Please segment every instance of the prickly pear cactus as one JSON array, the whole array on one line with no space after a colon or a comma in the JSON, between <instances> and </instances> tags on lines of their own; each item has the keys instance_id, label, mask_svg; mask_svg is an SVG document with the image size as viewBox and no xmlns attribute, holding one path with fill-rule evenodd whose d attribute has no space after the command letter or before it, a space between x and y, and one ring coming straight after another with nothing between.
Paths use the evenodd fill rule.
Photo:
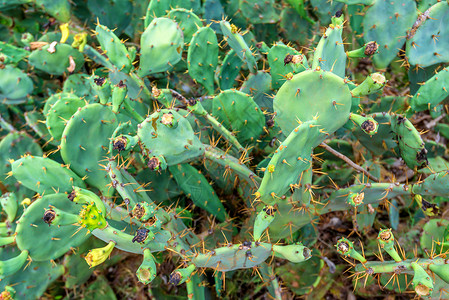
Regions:
<instances>
[{"instance_id":1,"label":"prickly pear cactus","mask_svg":"<svg viewBox=\"0 0 449 300\"><path fill-rule=\"evenodd\" d=\"M145 0L57 0L0 0L0 279L0 299L144 299L269 299L307 299L385 298L389 292L403 298L449 299L449 156L447 151L449 136L448 5L445 1L383 0L294 1L262 0Z\"/></svg>"}]
</instances>

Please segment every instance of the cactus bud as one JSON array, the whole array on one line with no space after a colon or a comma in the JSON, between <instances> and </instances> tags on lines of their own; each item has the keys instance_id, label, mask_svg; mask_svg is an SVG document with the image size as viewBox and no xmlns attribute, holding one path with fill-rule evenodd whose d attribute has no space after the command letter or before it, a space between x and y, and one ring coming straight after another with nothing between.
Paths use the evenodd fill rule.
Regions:
<instances>
[{"instance_id":1,"label":"cactus bud","mask_svg":"<svg viewBox=\"0 0 449 300\"><path fill-rule=\"evenodd\" d=\"M116 113L117 113L120 107L125 99L127 95L127 86L122 82L124 81L120 81L118 84L112 87L112 107L113 105L112 111Z\"/></svg>"},{"instance_id":2,"label":"cactus bud","mask_svg":"<svg viewBox=\"0 0 449 300\"><path fill-rule=\"evenodd\" d=\"M183 283L188 279L196 268L195 265L192 264L185 268L178 269L172 272L169 277L169 282L175 286Z\"/></svg>"},{"instance_id":3,"label":"cactus bud","mask_svg":"<svg viewBox=\"0 0 449 300\"><path fill-rule=\"evenodd\" d=\"M149 238L151 241L154 237L154 235L152 232L145 228L143 228L137 230L135 235L133 239L132 240L133 243L137 242L142 244L143 243Z\"/></svg>"},{"instance_id":4,"label":"cactus bud","mask_svg":"<svg viewBox=\"0 0 449 300\"><path fill-rule=\"evenodd\" d=\"M395 242L394 236L391 231L391 229L380 230L378 237L378 240L381 247L382 248L397 262L401 262L402 260L397 252L394 247L394 240Z\"/></svg>"},{"instance_id":5,"label":"cactus bud","mask_svg":"<svg viewBox=\"0 0 449 300\"><path fill-rule=\"evenodd\" d=\"M136 273L137 276L140 282L144 284L148 284L156 277L157 269L156 271L156 266L154 258L149 249L144 249L144 256L142 264L141 264Z\"/></svg>"},{"instance_id":6,"label":"cactus bud","mask_svg":"<svg viewBox=\"0 0 449 300\"><path fill-rule=\"evenodd\" d=\"M100 213L104 212L105 211L105 207L101 199L94 193L88 190L77 187L75 187L72 191L68 196L69 200L75 203L81 203L90 204L94 203Z\"/></svg>"},{"instance_id":7,"label":"cactus bud","mask_svg":"<svg viewBox=\"0 0 449 300\"><path fill-rule=\"evenodd\" d=\"M349 240L343 237L339 240L338 240L336 245L337 251L338 252L343 255L347 257L351 257L359 261L363 264L368 261L363 257L363 256L354 249L354 247L353 243Z\"/></svg>"},{"instance_id":8,"label":"cactus bud","mask_svg":"<svg viewBox=\"0 0 449 300\"><path fill-rule=\"evenodd\" d=\"M109 100L111 96L111 88L109 80L107 78L96 76L94 76L90 78L90 84L92 88L98 96L101 104L105 105Z\"/></svg>"},{"instance_id":9,"label":"cactus bud","mask_svg":"<svg viewBox=\"0 0 449 300\"><path fill-rule=\"evenodd\" d=\"M0 279L2 279L15 273L21 269L21 268L27 260L29 254L27 250L23 250L19 255L8 260L4 261L0 261Z\"/></svg>"},{"instance_id":10,"label":"cactus bud","mask_svg":"<svg viewBox=\"0 0 449 300\"><path fill-rule=\"evenodd\" d=\"M351 112L350 116L350 120L351 120L355 123L367 134L371 136L377 133L378 127L378 122L374 120L371 116L366 117Z\"/></svg>"},{"instance_id":11,"label":"cactus bud","mask_svg":"<svg viewBox=\"0 0 449 300\"><path fill-rule=\"evenodd\" d=\"M167 166L165 159L161 155L157 157L155 156L154 156L150 158L147 165L150 170L155 171L164 170L168 167Z\"/></svg>"},{"instance_id":12,"label":"cactus bud","mask_svg":"<svg viewBox=\"0 0 449 300\"><path fill-rule=\"evenodd\" d=\"M415 290L416 293L420 296L430 296L432 293L434 287L433 284L432 280L428 273L417 263L412 261L411 266L412 267L414 272L413 283Z\"/></svg>"},{"instance_id":13,"label":"cactus bud","mask_svg":"<svg viewBox=\"0 0 449 300\"><path fill-rule=\"evenodd\" d=\"M275 256L281 258L286 259L292 262L296 263L308 260L311 256L311 252L309 248L306 247L301 244L298 244L294 245L289 245L285 246L273 245L273 251Z\"/></svg>"},{"instance_id":14,"label":"cactus bud","mask_svg":"<svg viewBox=\"0 0 449 300\"><path fill-rule=\"evenodd\" d=\"M352 90L351 91L351 95L352 93L353 97L358 97L376 93L382 89L386 83L386 79L384 75L380 73L373 73L366 77L366 78L362 83Z\"/></svg>"},{"instance_id":15,"label":"cactus bud","mask_svg":"<svg viewBox=\"0 0 449 300\"><path fill-rule=\"evenodd\" d=\"M76 224L80 221L77 215L65 212L54 207L50 207L50 209L45 210L43 217L43 221L50 226L50 225L54 225L63 226Z\"/></svg>"},{"instance_id":16,"label":"cactus bud","mask_svg":"<svg viewBox=\"0 0 449 300\"><path fill-rule=\"evenodd\" d=\"M86 256L85 259L88 264L91 268L96 266L104 262L109 256L114 248L116 243L112 241L109 244L104 247L91 250L89 252Z\"/></svg>"},{"instance_id":17,"label":"cactus bud","mask_svg":"<svg viewBox=\"0 0 449 300\"><path fill-rule=\"evenodd\" d=\"M254 238L255 240L259 240L262 234L266 229L271 224L275 217L275 214L277 210L276 207L267 205L257 215L254 225Z\"/></svg>"},{"instance_id":18,"label":"cactus bud","mask_svg":"<svg viewBox=\"0 0 449 300\"><path fill-rule=\"evenodd\" d=\"M367 56L371 56L378 52L378 47L379 45L374 41L372 41L366 44L365 45L364 54Z\"/></svg>"},{"instance_id":19,"label":"cactus bud","mask_svg":"<svg viewBox=\"0 0 449 300\"><path fill-rule=\"evenodd\" d=\"M49 209L44 212L43 221L49 225L50 226L55 218L56 217L56 213L53 209Z\"/></svg>"},{"instance_id":20,"label":"cactus bud","mask_svg":"<svg viewBox=\"0 0 449 300\"><path fill-rule=\"evenodd\" d=\"M92 204L86 205L84 205L82 210L80 211L79 216L79 222L81 226L86 228L90 231L92 231L96 229L104 229L108 224L101 210L98 209L96 205L92 201Z\"/></svg>"},{"instance_id":21,"label":"cactus bud","mask_svg":"<svg viewBox=\"0 0 449 300\"><path fill-rule=\"evenodd\" d=\"M115 138L113 142L113 149L118 151L119 152L124 151L126 149L127 143L127 139L125 137L121 136Z\"/></svg>"},{"instance_id":22,"label":"cactus bud","mask_svg":"<svg viewBox=\"0 0 449 300\"><path fill-rule=\"evenodd\" d=\"M155 211L151 205L145 202L140 202L142 203L137 203L134 207L132 211L132 216L143 222L147 221L154 216L155 212Z\"/></svg>"}]
</instances>

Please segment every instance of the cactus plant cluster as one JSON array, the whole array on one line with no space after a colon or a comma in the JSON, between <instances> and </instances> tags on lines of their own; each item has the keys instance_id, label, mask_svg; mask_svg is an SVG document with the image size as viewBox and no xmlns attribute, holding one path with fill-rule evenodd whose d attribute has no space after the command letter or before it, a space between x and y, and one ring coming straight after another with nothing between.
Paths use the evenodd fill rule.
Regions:
<instances>
[{"instance_id":1,"label":"cactus plant cluster","mask_svg":"<svg viewBox=\"0 0 449 300\"><path fill-rule=\"evenodd\" d=\"M0 299L35 299L45 295L55 298L92 298L98 290L108 299L138 297L165 299L174 296L196 299L259 297L323 299L329 295L339 299L355 293L359 297L382 296L391 291L430 299L449 299L449 224L447 213L449 198L449 167L447 148L449 138L448 81L449 5L446 1L324 0L206 0L168 1L153 0L0 0L0 184L2 213L0 227ZM125 277L104 267L126 268L128 285L118 286L107 283Z\"/></svg>"}]
</instances>

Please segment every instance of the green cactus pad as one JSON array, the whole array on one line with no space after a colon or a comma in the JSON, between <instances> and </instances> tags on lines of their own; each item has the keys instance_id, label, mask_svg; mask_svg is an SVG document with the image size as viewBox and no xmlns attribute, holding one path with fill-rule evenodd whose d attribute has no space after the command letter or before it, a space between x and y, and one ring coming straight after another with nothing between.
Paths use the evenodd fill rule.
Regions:
<instances>
[{"instance_id":1,"label":"green cactus pad","mask_svg":"<svg viewBox=\"0 0 449 300\"><path fill-rule=\"evenodd\" d=\"M59 100L66 97L73 97L75 96L71 93L65 92L60 92L62 93L57 93L53 94L48 98L45 100L45 104L43 110L43 115L46 116L50 110L51 106L53 105Z\"/></svg>"},{"instance_id":2,"label":"green cactus pad","mask_svg":"<svg viewBox=\"0 0 449 300\"><path fill-rule=\"evenodd\" d=\"M106 186L111 182L110 181L107 173L100 164L107 164L103 160L107 155L109 140L117 125L117 121L116 117L108 107L97 104L91 104L79 109L71 118L68 122L63 134L61 141L61 155L65 163L70 164L72 170L81 177L86 176L86 182L107 194L114 191ZM89 135L88 141L84 138Z\"/></svg>"},{"instance_id":3,"label":"green cactus pad","mask_svg":"<svg viewBox=\"0 0 449 300\"><path fill-rule=\"evenodd\" d=\"M42 71L52 75L61 75L76 72L80 70L84 63L84 57L77 49L73 48L69 45L65 44L58 44L54 48L55 52L51 53L51 45L47 45L37 50L33 51L29 57L29 64L35 68ZM71 61L75 63L74 69L70 71L71 67ZM72 57L72 60L69 58Z\"/></svg>"},{"instance_id":4,"label":"green cactus pad","mask_svg":"<svg viewBox=\"0 0 449 300\"><path fill-rule=\"evenodd\" d=\"M270 72L272 80L272 88L277 89L281 87L287 79L286 78L287 74L291 73L295 74L305 70L308 68L307 58L299 52L292 48L281 43L278 43L271 48L268 53L268 61L270 68ZM284 62L287 56L288 55L300 55L302 59L297 65L292 62L286 63Z\"/></svg>"},{"instance_id":5,"label":"green cactus pad","mask_svg":"<svg viewBox=\"0 0 449 300\"><path fill-rule=\"evenodd\" d=\"M183 8L179 8L173 9L167 14L167 17L178 23L183 33L184 37L184 42L189 44L193 36L196 31L203 26L201 19L195 14L191 11L187 10Z\"/></svg>"},{"instance_id":6,"label":"green cactus pad","mask_svg":"<svg viewBox=\"0 0 449 300\"><path fill-rule=\"evenodd\" d=\"M280 15L280 26L288 40L297 42L301 45L309 45L315 38L314 33L319 29L319 23L312 24L308 21L299 15L297 11L293 8L289 7L285 7L282 11Z\"/></svg>"},{"instance_id":7,"label":"green cactus pad","mask_svg":"<svg viewBox=\"0 0 449 300\"><path fill-rule=\"evenodd\" d=\"M102 49L106 54L110 61L120 70L127 73L132 69L132 63L130 55L123 42L107 27L99 24L97 25L95 30L96 34L96 37L100 44Z\"/></svg>"},{"instance_id":8,"label":"green cactus pad","mask_svg":"<svg viewBox=\"0 0 449 300\"><path fill-rule=\"evenodd\" d=\"M221 66L218 77L219 79L220 89L224 90L232 88L235 83L236 83L236 79L240 72L242 66L240 57L236 53L232 48L227 54L224 59Z\"/></svg>"},{"instance_id":9,"label":"green cactus pad","mask_svg":"<svg viewBox=\"0 0 449 300\"><path fill-rule=\"evenodd\" d=\"M71 93L77 96L82 99L84 99L89 102L94 102L96 94L89 82L89 77L85 74L72 74L64 81L63 92Z\"/></svg>"},{"instance_id":10,"label":"green cactus pad","mask_svg":"<svg viewBox=\"0 0 449 300\"><path fill-rule=\"evenodd\" d=\"M413 185L412 190L414 194L427 195L446 197L449 193L449 175L448 171L445 171L433 174L432 174L425 179L421 182Z\"/></svg>"},{"instance_id":11,"label":"green cactus pad","mask_svg":"<svg viewBox=\"0 0 449 300\"><path fill-rule=\"evenodd\" d=\"M231 48L232 48L242 61L247 63L249 70L253 73L257 71L257 63L254 55L251 51L241 34L237 32L239 30L233 25L224 20L220 22L221 29L223 33L224 38L227 42Z\"/></svg>"},{"instance_id":12,"label":"green cactus pad","mask_svg":"<svg viewBox=\"0 0 449 300\"><path fill-rule=\"evenodd\" d=\"M316 211L320 214L324 214L333 211L343 211L351 209L351 205L346 202L349 193L364 193L363 203L359 207L360 211L364 205L365 205L378 203L385 199L391 199L397 196L410 194L409 186L404 184L397 185L388 183L368 183L364 184L353 185L347 188L342 188L335 191L326 200L326 205ZM383 195L380 198L379 195Z\"/></svg>"},{"instance_id":13,"label":"green cactus pad","mask_svg":"<svg viewBox=\"0 0 449 300\"><path fill-rule=\"evenodd\" d=\"M250 74L242 85L240 91L249 95L253 98L255 103L264 111L273 112L273 95L271 78L270 74L264 71L259 71L255 74Z\"/></svg>"},{"instance_id":14,"label":"green cactus pad","mask_svg":"<svg viewBox=\"0 0 449 300\"><path fill-rule=\"evenodd\" d=\"M0 51L1 55L0 56L4 59L3 64L8 65L8 64L15 65L21 61L27 56L31 53L30 52L26 50L7 43L2 41L0 41Z\"/></svg>"},{"instance_id":15,"label":"green cactus pad","mask_svg":"<svg viewBox=\"0 0 449 300\"><path fill-rule=\"evenodd\" d=\"M194 33L188 51L187 62L190 76L197 82L205 87L209 94L214 94L214 76L218 61L218 50L219 50L217 38L215 32L209 27L203 27Z\"/></svg>"},{"instance_id":16,"label":"green cactus pad","mask_svg":"<svg viewBox=\"0 0 449 300\"><path fill-rule=\"evenodd\" d=\"M183 163L200 156L204 153L204 147L195 134L188 120L175 111L163 109L154 113L145 119L138 127L137 135L144 149L144 153L148 158L162 156L169 166ZM164 114L172 114L174 119L177 123L176 128L167 126L161 123Z\"/></svg>"},{"instance_id":17,"label":"green cactus pad","mask_svg":"<svg viewBox=\"0 0 449 300\"><path fill-rule=\"evenodd\" d=\"M98 19L99 23L104 25L110 28L116 29L116 33L119 34L124 31L131 21L131 17L130 16L133 11L133 5L131 0L87 0L87 7L92 14Z\"/></svg>"},{"instance_id":18,"label":"green cactus pad","mask_svg":"<svg viewBox=\"0 0 449 300\"><path fill-rule=\"evenodd\" d=\"M360 143L370 151L376 155L380 155L397 147L397 145L391 133L390 118L389 114L377 113L369 116L373 118L377 122L379 126L376 135L373 137L367 134L359 127L355 127L353 133Z\"/></svg>"},{"instance_id":19,"label":"green cactus pad","mask_svg":"<svg viewBox=\"0 0 449 300\"><path fill-rule=\"evenodd\" d=\"M169 171L174 177L180 187L184 192L193 202L197 206L205 210L217 218L220 222L224 222L228 216L224 207L217 195L205 177L194 167L188 164L180 164L176 166L169 167Z\"/></svg>"},{"instance_id":20,"label":"green cactus pad","mask_svg":"<svg viewBox=\"0 0 449 300\"><path fill-rule=\"evenodd\" d=\"M323 130L330 134L337 130L345 124L349 118L349 114L351 106L352 98L349 88L342 78L330 72L313 70L308 70L295 75L280 88L274 99L274 109L276 114L276 121L281 128L283 133L287 135L298 126L298 121L303 122L311 120L315 117Z\"/></svg>"},{"instance_id":21,"label":"green cactus pad","mask_svg":"<svg viewBox=\"0 0 449 300\"><path fill-rule=\"evenodd\" d=\"M82 100L74 95L72 95L68 97L62 97L52 105L48 112L46 119L46 123L48 131L55 140L60 140L68 121L77 110L87 104Z\"/></svg>"},{"instance_id":22,"label":"green cactus pad","mask_svg":"<svg viewBox=\"0 0 449 300\"><path fill-rule=\"evenodd\" d=\"M332 17L332 22L325 32L317 46L313 57L312 69L319 67L323 70L332 72L342 78L345 78L346 59L347 57L344 48L342 37L344 19L343 15L336 17Z\"/></svg>"},{"instance_id":23,"label":"green cactus pad","mask_svg":"<svg viewBox=\"0 0 449 300\"><path fill-rule=\"evenodd\" d=\"M292 185L297 183L302 172L310 168L310 159L313 149L323 141L326 135L321 132L321 127L317 125L316 121L310 121L302 124L295 128L279 147L275 152L266 169L260 186L256 194L262 202L268 205L272 205L286 193Z\"/></svg>"},{"instance_id":24,"label":"green cactus pad","mask_svg":"<svg viewBox=\"0 0 449 300\"><path fill-rule=\"evenodd\" d=\"M262 131L265 124L265 118L262 111L252 98L246 94L235 90L225 90L213 99L213 114L223 125L236 133L237 139L243 143L251 142L258 138Z\"/></svg>"},{"instance_id":25,"label":"green cactus pad","mask_svg":"<svg viewBox=\"0 0 449 300\"><path fill-rule=\"evenodd\" d=\"M320 252L316 249L314 249L312 258L305 262L295 264L293 263L288 263L279 267L275 269L276 272L286 284L297 296L309 294L312 290L316 288L320 282L322 278L320 275L321 271L324 267L324 261L320 257L322 256Z\"/></svg>"},{"instance_id":26,"label":"green cactus pad","mask_svg":"<svg viewBox=\"0 0 449 300\"><path fill-rule=\"evenodd\" d=\"M34 0L37 6L38 6L42 9L47 13L54 17L58 20L62 22L66 22L70 21L70 2L67 0Z\"/></svg>"},{"instance_id":27,"label":"green cactus pad","mask_svg":"<svg viewBox=\"0 0 449 300\"><path fill-rule=\"evenodd\" d=\"M449 31L446 25L449 21L449 5L446 1L445 2L437 3L421 13L408 36L406 54L408 60L411 65L418 65L421 67L425 67L440 63L446 63L449 59L449 37Z\"/></svg>"},{"instance_id":28,"label":"green cactus pad","mask_svg":"<svg viewBox=\"0 0 449 300\"><path fill-rule=\"evenodd\" d=\"M446 227L449 226L449 221L444 219L431 219L422 227L423 231L420 240L420 245L421 249L429 251L436 247L436 242L442 242Z\"/></svg>"},{"instance_id":29,"label":"green cactus pad","mask_svg":"<svg viewBox=\"0 0 449 300\"><path fill-rule=\"evenodd\" d=\"M157 0L150 0L147 11L145 19L145 28L152 22L154 18L161 17L171 10L177 8L182 8L188 10L192 10L195 14L199 14L201 11L201 0L163 0L165 1Z\"/></svg>"},{"instance_id":30,"label":"green cactus pad","mask_svg":"<svg viewBox=\"0 0 449 300\"><path fill-rule=\"evenodd\" d=\"M327 24L331 21L331 17L335 15L337 11L341 10L343 8L344 4L337 1L328 2L327 0L311 0L310 3L312 7L314 14L316 14L319 18L319 20L322 25L326 25Z\"/></svg>"},{"instance_id":31,"label":"green cactus pad","mask_svg":"<svg viewBox=\"0 0 449 300\"><path fill-rule=\"evenodd\" d=\"M410 30L417 17L416 2L413 0L400 0L394 1L381 0L375 1L373 5L369 7L363 20L364 26L364 31L363 36L365 43L372 41L376 41L379 45L379 53L373 56L373 60L376 67L380 69L385 69L393 60L404 43L408 30Z\"/></svg>"},{"instance_id":32,"label":"green cactus pad","mask_svg":"<svg viewBox=\"0 0 449 300\"><path fill-rule=\"evenodd\" d=\"M23 155L29 154L32 155L41 156L43 153L38 143L37 143L27 134L23 132L12 132L7 135L3 137L0 143L0 180L6 186L14 184L16 181L14 177L10 177L6 174L11 170L11 164L10 159L15 160L19 159Z\"/></svg>"},{"instance_id":33,"label":"green cactus pad","mask_svg":"<svg viewBox=\"0 0 449 300\"><path fill-rule=\"evenodd\" d=\"M184 47L184 41L183 34L177 23L170 19L166 18L155 18L147 27L141 37L141 49L140 64L138 72L141 77L152 74L169 70L177 63L181 60L183 45Z\"/></svg>"},{"instance_id":34,"label":"green cactus pad","mask_svg":"<svg viewBox=\"0 0 449 300\"><path fill-rule=\"evenodd\" d=\"M28 94L29 96L33 90L33 83L30 77L25 73L19 69L11 65L7 65L2 69L0 69L0 76L3 80L0 80L0 99L1 103L6 104L18 104L26 102Z\"/></svg>"},{"instance_id":35,"label":"green cactus pad","mask_svg":"<svg viewBox=\"0 0 449 300\"><path fill-rule=\"evenodd\" d=\"M431 110L435 109L438 104L446 98L448 97L449 93L448 91L449 87L449 72L446 68L442 68L444 69L437 73L432 77L421 85L416 93L410 101L411 110L415 112L423 111L428 109Z\"/></svg>"},{"instance_id":36,"label":"green cactus pad","mask_svg":"<svg viewBox=\"0 0 449 300\"><path fill-rule=\"evenodd\" d=\"M141 186L137 182L126 170L122 169L118 169L117 165L114 161L110 161L107 168L112 182L112 186L115 187L122 198L125 202L129 202L129 207L130 209L140 202L144 202L152 206L154 210L156 210L156 206L146 193L144 188L138 188Z\"/></svg>"},{"instance_id":37,"label":"green cactus pad","mask_svg":"<svg viewBox=\"0 0 449 300\"><path fill-rule=\"evenodd\" d=\"M264 262L268 257L272 255L272 248L271 244L254 242L245 242L247 243L227 246L215 249L205 254L198 254L192 259L192 263L198 268L202 267L207 268L212 268L219 271L225 272L240 269L251 268Z\"/></svg>"},{"instance_id":38,"label":"green cactus pad","mask_svg":"<svg viewBox=\"0 0 449 300\"><path fill-rule=\"evenodd\" d=\"M29 111L24 114L27 126L28 126L44 141L51 144L56 146L59 145L59 142L54 140L52 136L50 134L45 123L45 118L42 114L37 111Z\"/></svg>"},{"instance_id":39,"label":"green cactus pad","mask_svg":"<svg viewBox=\"0 0 449 300\"><path fill-rule=\"evenodd\" d=\"M279 16L275 5L275 1L273 0L262 1L258 0L239 0L239 8L241 12L246 19L248 23L258 24L261 23L275 23L279 20Z\"/></svg>"},{"instance_id":40,"label":"green cactus pad","mask_svg":"<svg viewBox=\"0 0 449 300\"><path fill-rule=\"evenodd\" d=\"M72 248L78 247L82 243L88 238L87 229L81 229L77 226L70 225L64 226L50 226L44 222L42 217L45 210L51 205L68 213L78 214L82 206L71 202L64 193L59 193L45 196L37 200L30 205L18 221L16 241L19 249L28 250L31 257L34 261L44 261L57 258L61 256Z\"/></svg>"},{"instance_id":41,"label":"green cactus pad","mask_svg":"<svg viewBox=\"0 0 449 300\"><path fill-rule=\"evenodd\" d=\"M393 132L397 135L398 145L400 152L401 157L403 158L408 167L413 169L415 167L421 168L426 166L428 164L427 159L427 150L425 149L425 145L418 131L408 119L399 115L391 115L391 128Z\"/></svg>"},{"instance_id":42,"label":"green cactus pad","mask_svg":"<svg viewBox=\"0 0 449 300\"><path fill-rule=\"evenodd\" d=\"M0 283L0 290L4 290L6 286L14 286L15 294L16 299L38 299L42 296L49 285L64 273L64 267L61 265L53 265L53 263L49 261L40 262L34 261L26 268L22 268L14 274L3 279Z\"/></svg>"},{"instance_id":43,"label":"green cactus pad","mask_svg":"<svg viewBox=\"0 0 449 300\"><path fill-rule=\"evenodd\" d=\"M72 171L66 166L64 166L48 158L33 156L26 156L12 163L12 173L14 177L26 187L42 195L45 194L51 194L59 191L62 193L71 191L73 186L85 187L84 182Z\"/></svg>"}]
</instances>

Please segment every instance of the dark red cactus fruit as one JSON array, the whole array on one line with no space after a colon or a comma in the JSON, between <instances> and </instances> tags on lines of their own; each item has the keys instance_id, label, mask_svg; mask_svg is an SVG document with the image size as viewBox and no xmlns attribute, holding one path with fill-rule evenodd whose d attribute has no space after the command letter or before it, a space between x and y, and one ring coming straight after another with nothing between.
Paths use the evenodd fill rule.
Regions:
<instances>
[{"instance_id":1,"label":"dark red cactus fruit","mask_svg":"<svg viewBox=\"0 0 449 300\"><path fill-rule=\"evenodd\" d=\"M304 248L303 251L303 255L304 259L308 259L311 255L311 252L309 248Z\"/></svg>"},{"instance_id":2,"label":"dark red cactus fruit","mask_svg":"<svg viewBox=\"0 0 449 300\"><path fill-rule=\"evenodd\" d=\"M245 241L239 246L239 250L246 250L244 251L251 249L252 243L249 241Z\"/></svg>"},{"instance_id":3,"label":"dark red cactus fruit","mask_svg":"<svg viewBox=\"0 0 449 300\"><path fill-rule=\"evenodd\" d=\"M132 240L133 243L137 242L139 243L143 243L147 239L149 230L144 228L142 229L137 230L136 234Z\"/></svg>"},{"instance_id":4,"label":"dark red cactus fruit","mask_svg":"<svg viewBox=\"0 0 449 300\"><path fill-rule=\"evenodd\" d=\"M338 10L335 15L335 17L339 18L340 17L342 16L343 12L340 10Z\"/></svg>"},{"instance_id":5,"label":"dark red cactus fruit","mask_svg":"<svg viewBox=\"0 0 449 300\"><path fill-rule=\"evenodd\" d=\"M397 121L397 123L398 125L405 122L406 120L407 119L401 116L398 116Z\"/></svg>"},{"instance_id":6,"label":"dark red cactus fruit","mask_svg":"<svg viewBox=\"0 0 449 300\"><path fill-rule=\"evenodd\" d=\"M272 216L274 215L277 210L274 206L267 206L263 208L263 210L267 215Z\"/></svg>"},{"instance_id":7,"label":"dark red cactus fruit","mask_svg":"<svg viewBox=\"0 0 449 300\"><path fill-rule=\"evenodd\" d=\"M50 226L55 218L56 216L56 212L54 210L50 209L49 209L44 212L43 221L49 225Z\"/></svg>"},{"instance_id":8,"label":"dark red cactus fruit","mask_svg":"<svg viewBox=\"0 0 449 300\"><path fill-rule=\"evenodd\" d=\"M153 171L155 170L159 170L159 168L161 164L160 159L156 157L153 157L149 159L148 164L147 164L149 169Z\"/></svg>"},{"instance_id":9,"label":"dark red cactus fruit","mask_svg":"<svg viewBox=\"0 0 449 300\"><path fill-rule=\"evenodd\" d=\"M120 80L120 81L116 86L120 88L125 88L126 86L122 80Z\"/></svg>"},{"instance_id":10,"label":"dark red cactus fruit","mask_svg":"<svg viewBox=\"0 0 449 300\"><path fill-rule=\"evenodd\" d=\"M423 199L421 200L422 204L422 209L424 212L428 212L430 208L431 209L430 213L438 214L439 212L437 205L429 202Z\"/></svg>"},{"instance_id":11,"label":"dark red cactus fruit","mask_svg":"<svg viewBox=\"0 0 449 300\"><path fill-rule=\"evenodd\" d=\"M419 164L420 162L421 164L420 168L427 166L428 164L427 155L427 151L424 147L421 151L416 154L416 158Z\"/></svg>"},{"instance_id":12,"label":"dark red cactus fruit","mask_svg":"<svg viewBox=\"0 0 449 300\"><path fill-rule=\"evenodd\" d=\"M143 206L138 203L137 203L134 208L132 212L132 216L138 219L142 218L144 216L145 212L145 210Z\"/></svg>"},{"instance_id":13,"label":"dark red cactus fruit","mask_svg":"<svg viewBox=\"0 0 449 300\"><path fill-rule=\"evenodd\" d=\"M284 66L288 64L292 61L293 57L293 55L288 54L284 59Z\"/></svg>"},{"instance_id":14,"label":"dark red cactus fruit","mask_svg":"<svg viewBox=\"0 0 449 300\"><path fill-rule=\"evenodd\" d=\"M118 136L120 137L115 138L113 142L113 149L118 151L119 152L124 151L126 149L127 143L127 139L122 136Z\"/></svg>"},{"instance_id":15,"label":"dark red cactus fruit","mask_svg":"<svg viewBox=\"0 0 449 300\"><path fill-rule=\"evenodd\" d=\"M370 133L376 130L376 123L371 120L366 120L361 124L361 128L364 132L369 133Z\"/></svg>"},{"instance_id":16,"label":"dark red cactus fruit","mask_svg":"<svg viewBox=\"0 0 449 300\"><path fill-rule=\"evenodd\" d=\"M76 193L75 190L72 190L68 195L68 197L67 198L71 201L73 202L76 197Z\"/></svg>"},{"instance_id":17,"label":"dark red cactus fruit","mask_svg":"<svg viewBox=\"0 0 449 300\"><path fill-rule=\"evenodd\" d=\"M182 274L179 272L172 272L169 277L169 283L170 283L176 286L181 282L182 278Z\"/></svg>"},{"instance_id":18,"label":"dark red cactus fruit","mask_svg":"<svg viewBox=\"0 0 449 300\"><path fill-rule=\"evenodd\" d=\"M365 47L364 54L367 56L371 56L375 54L377 52L378 48L378 44L374 41L367 43Z\"/></svg>"},{"instance_id":19,"label":"dark red cactus fruit","mask_svg":"<svg viewBox=\"0 0 449 300\"><path fill-rule=\"evenodd\" d=\"M94 78L94 83L98 86L102 86L105 82L106 81L105 78L101 77L96 77L98 78Z\"/></svg>"}]
</instances>

